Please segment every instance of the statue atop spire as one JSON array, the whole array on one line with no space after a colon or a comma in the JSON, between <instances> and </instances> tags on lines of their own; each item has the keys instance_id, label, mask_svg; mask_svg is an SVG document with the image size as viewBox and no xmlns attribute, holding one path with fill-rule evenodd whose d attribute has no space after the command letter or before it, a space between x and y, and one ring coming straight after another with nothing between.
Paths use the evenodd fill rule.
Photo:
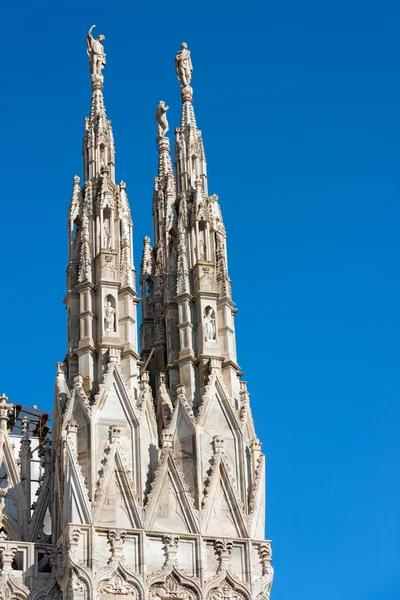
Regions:
<instances>
[{"instance_id":1,"label":"statue atop spire","mask_svg":"<svg viewBox=\"0 0 400 600\"><path fill-rule=\"evenodd\" d=\"M182 87L190 86L191 81L191 77L193 69L190 52L187 47L187 43L183 42L181 45L181 49L177 53L175 59L175 65L176 73Z\"/></svg>"},{"instance_id":2,"label":"statue atop spire","mask_svg":"<svg viewBox=\"0 0 400 600\"><path fill-rule=\"evenodd\" d=\"M96 40L92 35L92 30L96 27L93 25L88 31L86 44L87 52L89 59L90 70L92 77L95 76L102 75L101 71L106 64L106 55L102 43L105 39L105 35L99 35Z\"/></svg>"},{"instance_id":3,"label":"statue atop spire","mask_svg":"<svg viewBox=\"0 0 400 600\"><path fill-rule=\"evenodd\" d=\"M169 108L164 101L159 101L157 106L155 115L155 119L157 123L158 131L158 138L164 138L169 129L168 121L167 120L166 113Z\"/></svg>"}]
</instances>

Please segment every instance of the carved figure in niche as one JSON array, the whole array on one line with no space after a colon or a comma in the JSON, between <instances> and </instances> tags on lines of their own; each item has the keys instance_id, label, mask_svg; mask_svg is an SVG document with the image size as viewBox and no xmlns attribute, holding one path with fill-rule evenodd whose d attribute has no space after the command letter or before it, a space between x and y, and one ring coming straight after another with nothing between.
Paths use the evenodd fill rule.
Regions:
<instances>
[{"instance_id":1,"label":"carved figure in niche","mask_svg":"<svg viewBox=\"0 0 400 600\"><path fill-rule=\"evenodd\" d=\"M103 228L104 248L109 249L111 249L111 235L107 221L104 224Z\"/></svg>"},{"instance_id":2,"label":"carved figure in niche","mask_svg":"<svg viewBox=\"0 0 400 600\"><path fill-rule=\"evenodd\" d=\"M204 322L205 342L216 341L216 328L215 315L214 310L209 306L205 308Z\"/></svg>"},{"instance_id":3,"label":"carved figure in niche","mask_svg":"<svg viewBox=\"0 0 400 600\"><path fill-rule=\"evenodd\" d=\"M87 43L86 41L87 52L89 59L90 69L91 75L100 75L102 70L106 63L106 57L102 43L105 39L105 35L99 35L96 40L91 34L92 30L96 27L93 25L89 30L87 36Z\"/></svg>"},{"instance_id":4,"label":"carved figure in niche","mask_svg":"<svg viewBox=\"0 0 400 600\"><path fill-rule=\"evenodd\" d=\"M193 69L190 53L185 42L181 43L181 49L177 53L175 59L175 67L177 76L180 82L181 86L185 87L190 85L191 80L191 76Z\"/></svg>"},{"instance_id":5,"label":"carved figure in niche","mask_svg":"<svg viewBox=\"0 0 400 600\"><path fill-rule=\"evenodd\" d=\"M199 244L199 260L205 260L206 258L206 247L205 242L201 240Z\"/></svg>"},{"instance_id":6,"label":"carved figure in niche","mask_svg":"<svg viewBox=\"0 0 400 600\"><path fill-rule=\"evenodd\" d=\"M164 101L159 101L157 106L155 115L155 119L157 123L158 131L158 137L162 138L165 136L169 129L168 121L167 120L166 113L169 108Z\"/></svg>"},{"instance_id":7,"label":"carved figure in niche","mask_svg":"<svg viewBox=\"0 0 400 600\"><path fill-rule=\"evenodd\" d=\"M114 331L115 315L116 311L112 306L111 302L109 301L108 300L105 310L105 318L106 330L109 331Z\"/></svg>"},{"instance_id":8,"label":"carved figure in niche","mask_svg":"<svg viewBox=\"0 0 400 600\"><path fill-rule=\"evenodd\" d=\"M129 224L127 218L127 214L125 211L121 220L121 238L123 239L127 239L129 236Z\"/></svg>"}]
</instances>

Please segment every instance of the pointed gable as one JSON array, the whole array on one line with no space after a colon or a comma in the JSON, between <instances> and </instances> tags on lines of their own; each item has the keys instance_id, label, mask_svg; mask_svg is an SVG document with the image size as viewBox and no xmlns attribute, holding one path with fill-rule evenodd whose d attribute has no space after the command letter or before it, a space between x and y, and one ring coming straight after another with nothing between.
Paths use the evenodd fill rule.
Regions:
<instances>
[{"instance_id":1,"label":"pointed gable","mask_svg":"<svg viewBox=\"0 0 400 600\"><path fill-rule=\"evenodd\" d=\"M172 434L168 432L162 432L162 448L160 452L159 463L145 509L145 525L146 529L182 533L195 533L199 532L198 514L194 507L194 502L188 491L188 487L184 480L184 475L179 469L172 446Z\"/></svg>"}]
</instances>

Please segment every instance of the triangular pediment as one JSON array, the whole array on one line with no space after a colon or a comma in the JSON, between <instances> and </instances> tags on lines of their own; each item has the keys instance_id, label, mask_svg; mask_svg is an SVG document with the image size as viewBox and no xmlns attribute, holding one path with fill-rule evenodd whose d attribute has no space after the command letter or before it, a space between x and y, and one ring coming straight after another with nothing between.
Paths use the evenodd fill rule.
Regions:
<instances>
[{"instance_id":1,"label":"triangular pediment","mask_svg":"<svg viewBox=\"0 0 400 600\"><path fill-rule=\"evenodd\" d=\"M13 530L12 538L17 539L25 537L27 523L21 521L20 517L24 512L27 503L25 493L22 484L20 470L15 458L14 451L11 447L10 439L7 432L1 432L0 437L0 487L1 491L0 514L0 526L3 519L9 523L8 530Z\"/></svg>"},{"instance_id":2,"label":"triangular pediment","mask_svg":"<svg viewBox=\"0 0 400 600\"><path fill-rule=\"evenodd\" d=\"M107 447L103 463L102 474L98 482L95 496L94 511L94 521L105 526L115 526L120 528L137 529L142 528L143 524L143 510L139 503L139 499L136 493L134 483L132 479L131 472L127 469L120 445L116 440Z\"/></svg>"},{"instance_id":3,"label":"triangular pediment","mask_svg":"<svg viewBox=\"0 0 400 600\"><path fill-rule=\"evenodd\" d=\"M117 363L109 363L108 371L104 378L104 382L100 386L99 393L95 396L96 402L92 409L94 422L101 420L113 422L129 422L137 426L140 419L140 414L137 408L133 396L126 383Z\"/></svg>"},{"instance_id":4,"label":"triangular pediment","mask_svg":"<svg viewBox=\"0 0 400 600\"><path fill-rule=\"evenodd\" d=\"M209 535L213 535L227 537L248 537L248 529L246 516L237 490L234 485L232 475L226 457L221 453L216 453L213 458L208 480L207 479L203 502L202 521L202 533Z\"/></svg>"},{"instance_id":5,"label":"triangular pediment","mask_svg":"<svg viewBox=\"0 0 400 600\"><path fill-rule=\"evenodd\" d=\"M218 402L219 407L229 425L232 432L237 432L241 434L243 425L239 418L238 413L235 407L232 399L229 395L221 374L218 372L213 374L212 378L202 399L202 404L198 415L196 421L200 426L206 426L215 402Z\"/></svg>"},{"instance_id":6,"label":"triangular pediment","mask_svg":"<svg viewBox=\"0 0 400 600\"><path fill-rule=\"evenodd\" d=\"M82 427L83 422L90 423L90 406L89 401L81 385L82 384L76 384L72 390L71 395L68 401L63 418L63 427L65 428L72 419L79 422Z\"/></svg>"},{"instance_id":7,"label":"triangular pediment","mask_svg":"<svg viewBox=\"0 0 400 600\"><path fill-rule=\"evenodd\" d=\"M179 468L172 449L168 448L161 451L159 466L155 474L155 478L151 486L151 491L148 497L145 509L145 529L181 533L195 533L199 532L198 514L194 507L194 500L190 495L182 473Z\"/></svg>"},{"instance_id":8,"label":"triangular pediment","mask_svg":"<svg viewBox=\"0 0 400 600\"><path fill-rule=\"evenodd\" d=\"M64 490L64 523L88 524L92 522L91 505L89 499L88 494L77 458L75 450L72 446L71 442L67 438L66 475L66 480Z\"/></svg>"},{"instance_id":9,"label":"triangular pediment","mask_svg":"<svg viewBox=\"0 0 400 600\"><path fill-rule=\"evenodd\" d=\"M49 479L47 476L42 483L39 492L38 498L34 509L29 527L29 536L30 540L35 542L39 540L43 542L42 538L45 519L50 507L50 500Z\"/></svg>"}]
</instances>

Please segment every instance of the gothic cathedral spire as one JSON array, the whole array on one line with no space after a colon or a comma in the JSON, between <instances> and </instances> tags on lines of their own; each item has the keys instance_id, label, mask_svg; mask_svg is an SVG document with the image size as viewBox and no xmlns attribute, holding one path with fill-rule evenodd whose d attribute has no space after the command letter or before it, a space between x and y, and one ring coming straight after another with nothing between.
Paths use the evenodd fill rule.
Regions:
<instances>
[{"instance_id":1,"label":"gothic cathedral spire","mask_svg":"<svg viewBox=\"0 0 400 600\"><path fill-rule=\"evenodd\" d=\"M68 313L68 379L71 384L75 375L80 374L85 392L93 396L101 382L109 355L115 354L121 357L122 371L132 389L137 377L137 362L138 358L136 312L138 301L135 288L135 273L133 265L132 220L124 182L115 183L115 150L111 122L107 119L103 95L105 55L102 44L104 36L94 39L90 29L88 33L87 42L92 88L90 115L85 121L82 153L83 157L83 184L81 188L79 176L74 178L73 191L69 214L69 258L66 302Z\"/></svg>"},{"instance_id":2,"label":"gothic cathedral spire","mask_svg":"<svg viewBox=\"0 0 400 600\"><path fill-rule=\"evenodd\" d=\"M86 35L92 87L91 115L86 119L83 146L83 178L75 177L68 217L69 259L67 273L68 349L65 361L57 365L51 446L47 415L30 410L20 419L21 406L9 404L6 396L0 397L0 475L2 480L0 510L0 598L55 600L152 600L269 600L273 574L270 542L265 540L265 461L252 419L247 386L237 365L234 320L235 313L227 267L226 233L217 196L209 195L203 141L195 120L191 82L193 66L187 44L182 44L174 62L182 99L182 115L175 142L175 178L171 159L166 104L160 101L156 109L158 162L153 195L153 248L149 237L145 237L140 273L142 307L141 352L138 356L135 281L132 240L133 225L124 182L115 182L114 140L103 100L104 36L92 37L93 26Z\"/></svg>"}]
</instances>

